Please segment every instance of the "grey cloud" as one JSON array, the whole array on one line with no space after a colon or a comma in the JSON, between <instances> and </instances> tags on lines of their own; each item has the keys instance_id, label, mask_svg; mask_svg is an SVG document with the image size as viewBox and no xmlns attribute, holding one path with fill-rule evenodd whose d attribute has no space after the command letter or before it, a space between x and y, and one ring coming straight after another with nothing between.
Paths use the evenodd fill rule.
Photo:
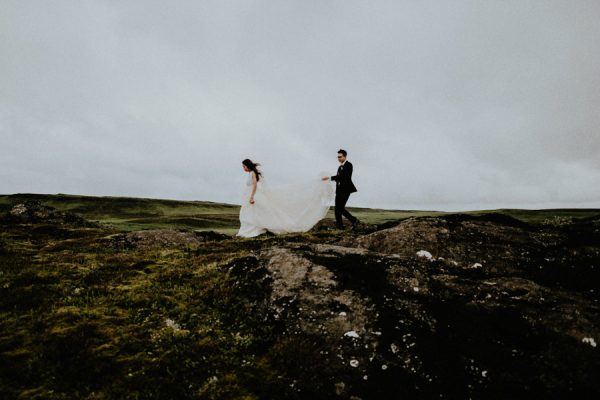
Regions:
<instances>
[{"instance_id":1,"label":"grey cloud","mask_svg":"<svg viewBox=\"0 0 600 400\"><path fill-rule=\"evenodd\" d=\"M292 182L336 169L335 151L345 147L355 165L358 191L350 200L351 205L394 208L459 209L506 207L600 207L600 137L597 131L600 121L600 53L598 49L600 6L597 2L443 1L331 1L325 2L267 1L197 2L189 1L63 2L5 1L0 19L0 168L0 192L65 192L98 195L122 195L236 202L244 179L240 163L246 156L261 161L271 182Z\"/></svg>"}]
</instances>

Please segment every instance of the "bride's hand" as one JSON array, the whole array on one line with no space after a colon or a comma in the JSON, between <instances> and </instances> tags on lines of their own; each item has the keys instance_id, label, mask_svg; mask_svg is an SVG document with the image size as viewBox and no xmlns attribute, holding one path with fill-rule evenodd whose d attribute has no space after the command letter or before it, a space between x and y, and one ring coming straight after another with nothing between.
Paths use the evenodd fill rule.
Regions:
<instances>
[{"instance_id":1,"label":"bride's hand","mask_svg":"<svg viewBox=\"0 0 600 400\"><path fill-rule=\"evenodd\" d=\"M251 203L249 204L254 204L255 202L254 198L252 196L249 201Z\"/></svg>"},{"instance_id":2,"label":"bride's hand","mask_svg":"<svg viewBox=\"0 0 600 400\"><path fill-rule=\"evenodd\" d=\"M322 177L322 180L325 181L331 179L328 177Z\"/></svg>"}]
</instances>

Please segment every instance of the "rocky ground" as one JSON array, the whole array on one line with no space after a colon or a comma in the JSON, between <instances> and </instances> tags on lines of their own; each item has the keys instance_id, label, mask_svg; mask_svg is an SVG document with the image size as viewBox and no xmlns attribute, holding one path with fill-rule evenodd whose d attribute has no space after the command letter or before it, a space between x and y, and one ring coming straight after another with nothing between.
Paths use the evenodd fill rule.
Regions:
<instances>
[{"instance_id":1,"label":"rocky ground","mask_svg":"<svg viewBox=\"0 0 600 400\"><path fill-rule=\"evenodd\" d=\"M325 221L306 234L240 239L210 232L159 230L120 232L46 209L39 211L40 204L18 204L2 217L0 296L3 321L0 339L0 393L6 398L243 398L332 399L449 398L597 398L600 394L599 319L600 216L577 220L556 220L534 225L500 214L411 218L379 226L363 226L356 232L334 230L330 221Z\"/></svg>"}]
</instances>

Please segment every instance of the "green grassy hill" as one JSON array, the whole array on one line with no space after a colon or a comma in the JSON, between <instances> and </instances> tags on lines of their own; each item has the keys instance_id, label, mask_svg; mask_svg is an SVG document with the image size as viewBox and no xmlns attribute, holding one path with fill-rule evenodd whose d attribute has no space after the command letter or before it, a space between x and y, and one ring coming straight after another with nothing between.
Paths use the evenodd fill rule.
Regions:
<instances>
[{"instance_id":1,"label":"green grassy hill","mask_svg":"<svg viewBox=\"0 0 600 400\"><path fill-rule=\"evenodd\" d=\"M166 228L186 229L203 231L210 230L233 235L239 227L239 206L205 201L186 201L159 199L105 196L101 197L63 194L14 194L12 195L0 195L0 212L7 211L12 205L29 200L39 200L44 204L56 208L61 211L69 211L80 215L89 220L97 221L120 230L130 231L143 229ZM600 215L600 209L555 209L535 210L513 209L498 209L496 210L479 210L460 213L475 215L490 213L502 213L527 222L537 223L558 218L584 218ZM421 216L435 216L453 213L434 211L402 210L391 210L349 207L348 209L364 223L377 225L410 217ZM334 220L333 205L326 219Z\"/></svg>"}]
</instances>

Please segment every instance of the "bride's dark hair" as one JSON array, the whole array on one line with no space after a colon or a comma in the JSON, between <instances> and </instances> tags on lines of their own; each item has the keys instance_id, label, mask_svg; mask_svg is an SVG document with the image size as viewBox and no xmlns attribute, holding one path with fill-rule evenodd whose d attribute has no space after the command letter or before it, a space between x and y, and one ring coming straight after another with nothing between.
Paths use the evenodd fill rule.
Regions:
<instances>
[{"instance_id":1,"label":"bride's dark hair","mask_svg":"<svg viewBox=\"0 0 600 400\"><path fill-rule=\"evenodd\" d=\"M244 160L243 160L242 164L246 166L250 171L254 171L256 175L257 181L259 181L262 174L258 169L257 167L261 164L252 162L250 159L246 159Z\"/></svg>"}]
</instances>

